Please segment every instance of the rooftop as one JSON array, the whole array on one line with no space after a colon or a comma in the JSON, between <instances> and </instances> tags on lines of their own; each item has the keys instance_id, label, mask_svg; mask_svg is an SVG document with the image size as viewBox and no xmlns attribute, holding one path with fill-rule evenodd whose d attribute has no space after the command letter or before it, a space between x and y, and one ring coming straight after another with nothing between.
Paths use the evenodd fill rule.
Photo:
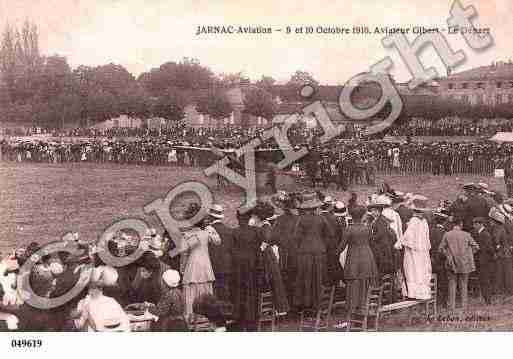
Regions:
<instances>
[{"instance_id":1,"label":"rooftop","mask_svg":"<svg viewBox=\"0 0 513 359\"><path fill-rule=\"evenodd\" d=\"M497 62L487 66L483 66L464 71L457 73L450 74L445 80L500 80L509 79L513 80L513 62L509 61L510 62Z\"/></svg>"}]
</instances>

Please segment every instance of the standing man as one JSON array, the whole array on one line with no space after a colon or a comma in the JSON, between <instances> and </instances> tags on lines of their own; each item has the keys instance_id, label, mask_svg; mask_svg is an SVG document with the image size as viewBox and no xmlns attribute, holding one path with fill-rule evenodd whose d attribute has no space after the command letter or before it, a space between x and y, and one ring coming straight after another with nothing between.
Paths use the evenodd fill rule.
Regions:
<instances>
[{"instance_id":1,"label":"standing man","mask_svg":"<svg viewBox=\"0 0 513 359\"><path fill-rule=\"evenodd\" d=\"M452 224L454 228L445 234L439 247L439 251L445 256L445 264L448 278L449 296L449 310L455 310L456 304L456 287L458 283L461 294L462 310L466 310L468 299L468 282L469 274L475 271L475 265L473 251L478 249L479 247L470 234L462 230L463 222L460 218L455 218Z\"/></svg>"},{"instance_id":2,"label":"standing man","mask_svg":"<svg viewBox=\"0 0 513 359\"><path fill-rule=\"evenodd\" d=\"M486 304L491 304L492 288L495 263L494 259L495 251L491 236L485 227L486 219L482 217L478 217L473 219L474 233L474 237L477 241L479 246L478 256L479 264L479 277L481 294Z\"/></svg>"},{"instance_id":3,"label":"standing man","mask_svg":"<svg viewBox=\"0 0 513 359\"><path fill-rule=\"evenodd\" d=\"M211 220L210 225L218 234L221 239L221 243L218 245L209 244L209 252L213 271L214 271L215 280L213 288L215 296L221 300L231 302L232 259L232 255L234 240L233 230L225 225L222 221L224 217L224 208L218 204L214 204L209 210L208 214Z\"/></svg>"},{"instance_id":4,"label":"standing man","mask_svg":"<svg viewBox=\"0 0 513 359\"><path fill-rule=\"evenodd\" d=\"M489 217L491 218L490 225L490 233L495 246L496 258L495 276L494 281L496 288L496 293L508 296L513 295L513 270L512 247L511 241L506 232L504 224L506 222L504 214L494 207L490 212Z\"/></svg>"},{"instance_id":5,"label":"standing man","mask_svg":"<svg viewBox=\"0 0 513 359\"><path fill-rule=\"evenodd\" d=\"M513 161L511 155L506 161L504 167L504 179L506 188L507 196L509 197L513 196Z\"/></svg>"}]
</instances>

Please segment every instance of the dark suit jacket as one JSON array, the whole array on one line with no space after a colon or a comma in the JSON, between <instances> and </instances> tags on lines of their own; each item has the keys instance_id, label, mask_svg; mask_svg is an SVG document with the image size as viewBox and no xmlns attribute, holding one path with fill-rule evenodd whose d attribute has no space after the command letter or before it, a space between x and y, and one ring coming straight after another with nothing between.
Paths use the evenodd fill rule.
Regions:
<instances>
[{"instance_id":1,"label":"dark suit jacket","mask_svg":"<svg viewBox=\"0 0 513 359\"><path fill-rule=\"evenodd\" d=\"M330 244L330 242L335 235L331 226L325 218L324 220L321 216L306 214L301 216L295 233L295 237L298 243L298 254L325 254L327 248Z\"/></svg>"},{"instance_id":2,"label":"dark suit jacket","mask_svg":"<svg viewBox=\"0 0 513 359\"><path fill-rule=\"evenodd\" d=\"M221 242L218 246L212 243L209 244L209 253L213 270L215 274L228 274L232 272L232 262L234 238L234 230L231 228L220 222L210 225L215 229L221 238Z\"/></svg>"},{"instance_id":3,"label":"dark suit jacket","mask_svg":"<svg viewBox=\"0 0 513 359\"><path fill-rule=\"evenodd\" d=\"M373 252L377 267L381 275L394 273L398 268L398 262L396 259L396 254L393 247L397 239L395 234L390 225L390 221L381 214L374 222L371 227L372 239L370 242L370 246Z\"/></svg>"},{"instance_id":4,"label":"dark suit jacket","mask_svg":"<svg viewBox=\"0 0 513 359\"><path fill-rule=\"evenodd\" d=\"M296 264L298 243L294 237L295 227L298 225L299 217L290 213L285 213L277 218L275 225L272 232L272 242L278 245L280 249L280 263L283 269L292 270L296 269Z\"/></svg>"},{"instance_id":5,"label":"dark suit jacket","mask_svg":"<svg viewBox=\"0 0 513 359\"><path fill-rule=\"evenodd\" d=\"M494 261L495 247L491 236L489 232L485 229L479 233L475 232L474 236L479 246L478 256L480 265L487 264Z\"/></svg>"},{"instance_id":6,"label":"dark suit jacket","mask_svg":"<svg viewBox=\"0 0 513 359\"><path fill-rule=\"evenodd\" d=\"M472 229L472 222L473 218L480 217L487 218L490 210L489 206L486 200L482 197L478 195L474 195L469 197L466 203L467 207L467 211L466 216L464 219L464 228L469 231L473 230Z\"/></svg>"}]
</instances>

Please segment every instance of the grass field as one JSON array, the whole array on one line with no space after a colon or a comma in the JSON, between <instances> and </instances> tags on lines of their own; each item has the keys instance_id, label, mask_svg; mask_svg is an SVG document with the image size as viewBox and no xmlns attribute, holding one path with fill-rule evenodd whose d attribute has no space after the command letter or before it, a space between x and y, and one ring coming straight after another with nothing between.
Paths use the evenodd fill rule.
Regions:
<instances>
[{"instance_id":1,"label":"grass field","mask_svg":"<svg viewBox=\"0 0 513 359\"><path fill-rule=\"evenodd\" d=\"M144 215L142 207L159 197L164 197L173 186L185 180L201 180L213 188L215 199L225 205L228 224L235 225L235 210L242 202L241 192L237 190L215 190L215 180L205 178L201 170L189 168L104 165L89 163L70 164L0 163L0 198L2 205L0 209L0 248L4 251L35 240L44 243L55 240L68 231L78 231L81 237L88 240L95 240L106 227L116 220L128 217L142 217L158 228L158 219ZM484 181L494 190L504 191L503 180L487 177L454 177L425 175L416 177L408 176L378 176L377 184L385 180L394 188L406 192L421 193L428 197L433 207L442 199L454 200L462 183ZM513 306L507 299L487 308L474 301L471 314L478 314L492 319L478 323L463 321L438 321L409 325L400 316L392 316L384 329L401 330L508 330L513 329ZM362 200L375 189L368 186L355 186L352 190L356 191ZM339 199L346 200L350 194L334 191L332 187L327 192Z\"/></svg>"}]
</instances>

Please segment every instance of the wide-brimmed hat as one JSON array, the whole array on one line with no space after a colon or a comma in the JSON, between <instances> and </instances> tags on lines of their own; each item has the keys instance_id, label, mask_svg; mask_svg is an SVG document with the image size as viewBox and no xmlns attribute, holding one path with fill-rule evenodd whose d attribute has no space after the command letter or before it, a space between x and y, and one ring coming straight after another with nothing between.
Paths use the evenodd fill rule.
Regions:
<instances>
[{"instance_id":1,"label":"wide-brimmed hat","mask_svg":"<svg viewBox=\"0 0 513 359\"><path fill-rule=\"evenodd\" d=\"M179 272L175 270L170 269L165 271L162 275L162 279L166 285L172 288L177 287L180 281L180 276Z\"/></svg>"},{"instance_id":2,"label":"wide-brimmed hat","mask_svg":"<svg viewBox=\"0 0 513 359\"><path fill-rule=\"evenodd\" d=\"M224 217L224 209L222 205L218 204L213 204L210 208L208 212L208 215L215 218L219 219L223 219Z\"/></svg>"},{"instance_id":3,"label":"wide-brimmed hat","mask_svg":"<svg viewBox=\"0 0 513 359\"><path fill-rule=\"evenodd\" d=\"M473 183L466 183L462 186L464 190L471 191L475 191L480 190L480 187L477 185Z\"/></svg>"},{"instance_id":4,"label":"wide-brimmed hat","mask_svg":"<svg viewBox=\"0 0 513 359\"><path fill-rule=\"evenodd\" d=\"M410 199L411 206L410 208L414 211L421 212L430 211L431 209L427 207L428 199L428 198L422 195L415 195Z\"/></svg>"},{"instance_id":5,"label":"wide-brimmed hat","mask_svg":"<svg viewBox=\"0 0 513 359\"><path fill-rule=\"evenodd\" d=\"M157 230L154 228L149 228L146 233L146 236L151 237L153 237L157 235Z\"/></svg>"},{"instance_id":6,"label":"wide-brimmed hat","mask_svg":"<svg viewBox=\"0 0 513 359\"><path fill-rule=\"evenodd\" d=\"M495 194L494 193L493 191L489 190L489 188L488 184L484 183L485 182L481 182L477 184L477 186L481 192L491 195Z\"/></svg>"},{"instance_id":7,"label":"wide-brimmed hat","mask_svg":"<svg viewBox=\"0 0 513 359\"><path fill-rule=\"evenodd\" d=\"M309 192L303 194L300 199L300 203L298 204L298 208L303 209L312 209L320 207L323 204L318 197L317 193L313 192Z\"/></svg>"},{"instance_id":8,"label":"wide-brimmed hat","mask_svg":"<svg viewBox=\"0 0 513 359\"><path fill-rule=\"evenodd\" d=\"M91 275L91 284L95 286L102 287L110 287L115 286L119 276L117 270L111 266L102 265L101 266L94 268Z\"/></svg>"},{"instance_id":9,"label":"wide-brimmed hat","mask_svg":"<svg viewBox=\"0 0 513 359\"><path fill-rule=\"evenodd\" d=\"M386 195L382 194L383 195L379 195L368 205L368 209L379 208L377 209L382 209L388 207L392 205L392 201L391 198Z\"/></svg>"},{"instance_id":10,"label":"wide-brimmed hat","mask_svg":"<svg viewBox=\"0 0 513 359\"><path fill-rule=\"evenodd\" d=\"M500 210L495 207L492 207L489 212L489 217L499 223L504 224L505 222L505 218L504 214L499 211Z\"/></svg>"},{"instance_id":11,"label":"wide-brimmed hat","mask_svg":"<svg viewBox=\"0 0 513 359\"><path fill-rule=\"evenodd\" d=\"M341 201L337 201L334 205L333 215L339 217L347 216L348 212L348 210L344 203Z\"/></svg>"},{"instance_id":12,"label":"wide-brimmed hat","mask_svg":"<svg viewBox=\"0 0 513 359\"><path fill-rule=\"evenodd\" d=\"M68 242L77 242L79 238L79 236L77 232L67 232L62 238L63 241Z\"/></svg>"},{"instance_id":13,"label":"wide-brimmed hat","mask_svg":"<svg viewBox=\"0 0 513 359\"><path fill-rule=\"evenodd\" d=\"M326 195L322 201L321 209L324 210L330 210L332 207L335 201L334 200L331 196L328 195L327 197Z\"/></svg>"}]
</instances>

